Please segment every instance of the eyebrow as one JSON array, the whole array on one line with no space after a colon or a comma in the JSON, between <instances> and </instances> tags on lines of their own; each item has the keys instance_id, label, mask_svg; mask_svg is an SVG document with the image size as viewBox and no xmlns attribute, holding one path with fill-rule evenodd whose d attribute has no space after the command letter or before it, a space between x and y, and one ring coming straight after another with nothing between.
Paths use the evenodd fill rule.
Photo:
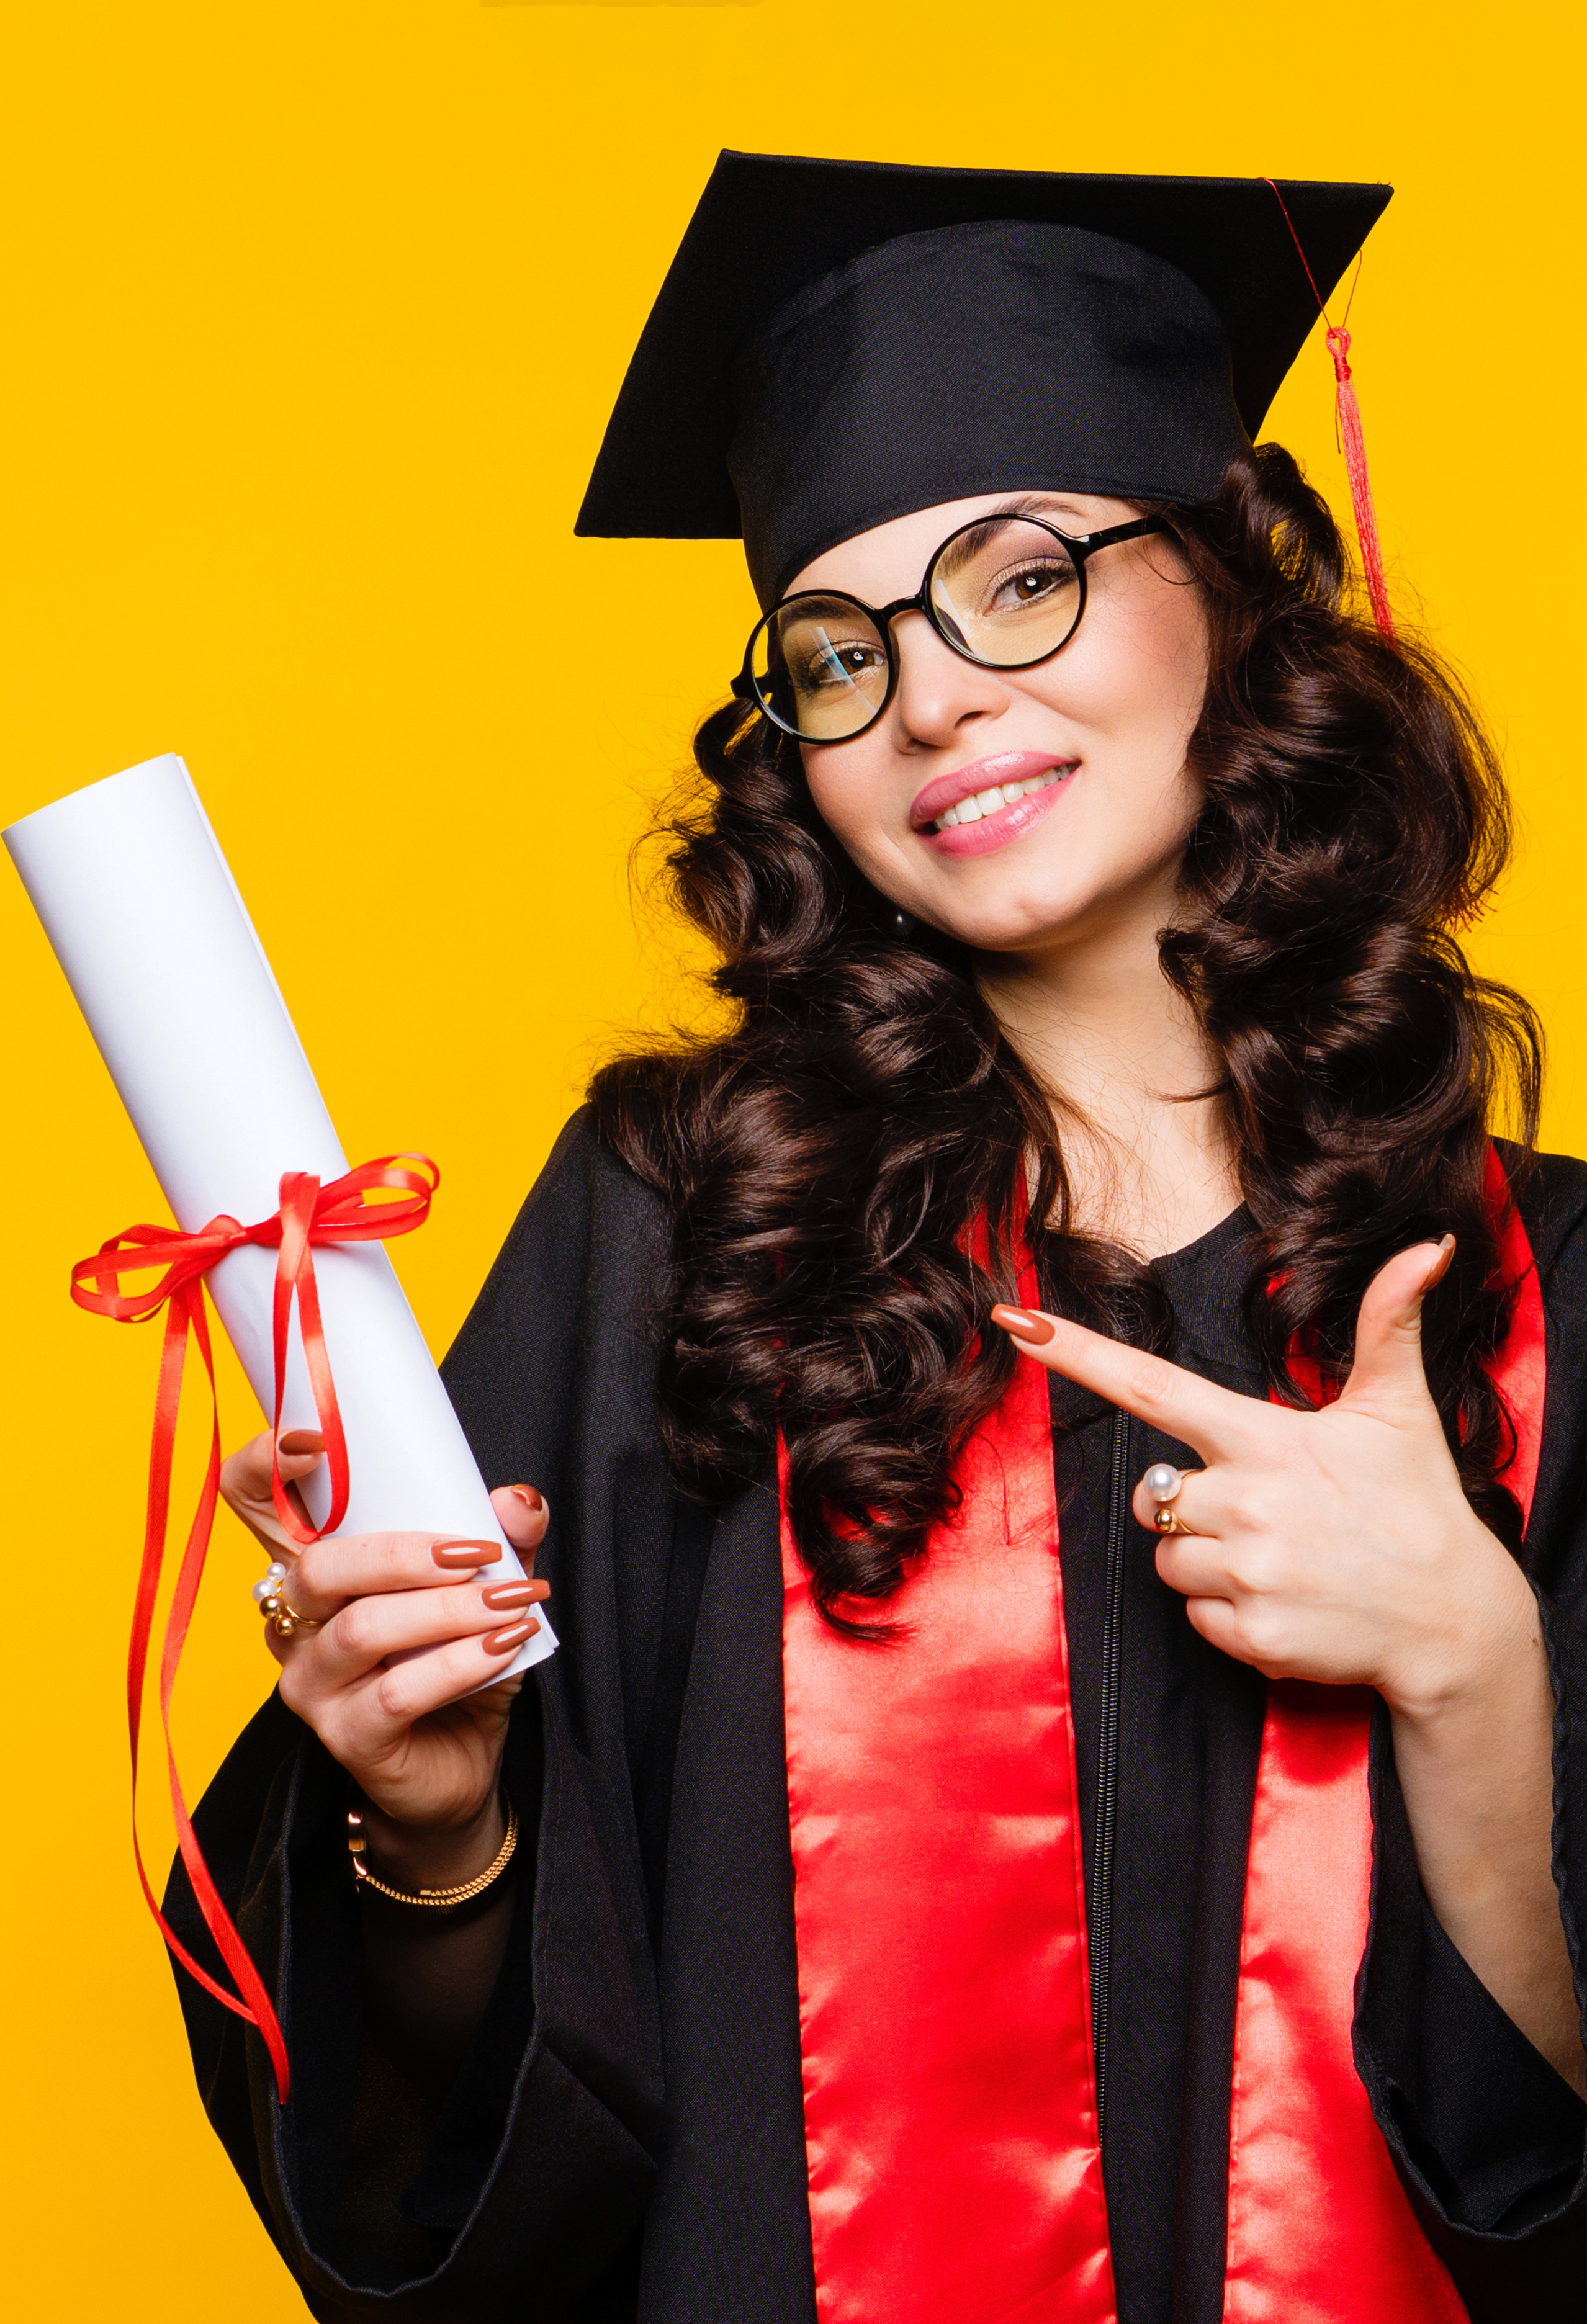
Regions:
<instances>
[{"instance_id":1,"label":"eyebrow","mask_svg":"<svg viewBox=\"0 0 1587 2324\"><path fill-rule=\"evenodd\" d=\"M1048 512L1057 503L1079 514L1073 496L1060 491L1029 493L1011 497L989 513L998 515L1033 515Z\"/></svg>"}]
</instances>

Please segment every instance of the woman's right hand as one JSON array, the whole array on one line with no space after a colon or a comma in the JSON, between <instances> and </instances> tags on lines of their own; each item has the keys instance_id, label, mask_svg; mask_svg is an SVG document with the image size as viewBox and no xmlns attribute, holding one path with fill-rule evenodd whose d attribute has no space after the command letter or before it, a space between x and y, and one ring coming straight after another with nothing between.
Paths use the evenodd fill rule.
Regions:
<instances>
[{"instance_id":1,"label":"woman's right hand","mask_svg":"<svg viewBox=\"0 0 1587 2324\"><path fill-rule=\"evenodd\" d=\"M270 1554L289 1568L282 1592L293 1611L324 1626L281 1639L267 1624L267 1642L281 1665L281 1696L355 1779L373 1812L365 1821L377 1865L404 1886L441 1886L471 1877L492 1859L502 1836L499 1773L511 1706L521 1679L484 1683L539 1626L533 1609L549 1595L544 1582L478 1576L492 1547L426 1533L337 1536L297 1549L276 1519L271 1491L271 1436L266 1431L229 1457L222 1469L222 1496ZM549 1514L537 1489L521 1485L492 1493L498 1520L530 1574ZM300 1431L282 1437L279 1469L290 1488L313 1470L323 1452L319 1437Z\"/></svg>"}]
</instances>

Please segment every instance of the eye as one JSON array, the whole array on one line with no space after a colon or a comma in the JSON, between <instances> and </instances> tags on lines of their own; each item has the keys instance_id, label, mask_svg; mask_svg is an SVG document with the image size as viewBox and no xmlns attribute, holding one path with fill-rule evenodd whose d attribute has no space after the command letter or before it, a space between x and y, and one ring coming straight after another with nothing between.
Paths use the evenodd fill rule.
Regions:
<instances>
[{"instance_id":1,"label":"eye","mask_svg":"<svg viewBox=\"0 0 1587 2324\"><path fill-rule=\"evenodd\" d=\"M813 692L826 688L855 687L886 669L886 656L873 641L833 639L822 632L817 643L808 647L799 673L799 683L803 690Z\"/></svg>"},{"instance_id":2,"label":"eye","mask_svg":"<svg viewBox=\"0 0 1587 2324\"><path fill-rule=\"evenodd\" d=\"M1010 613L1046 604L1075 587L1075 569L1069 558L1057 557L1024 559L992 578L985 587L983 604L987 613Z\"/></svg>"}]
</instances>

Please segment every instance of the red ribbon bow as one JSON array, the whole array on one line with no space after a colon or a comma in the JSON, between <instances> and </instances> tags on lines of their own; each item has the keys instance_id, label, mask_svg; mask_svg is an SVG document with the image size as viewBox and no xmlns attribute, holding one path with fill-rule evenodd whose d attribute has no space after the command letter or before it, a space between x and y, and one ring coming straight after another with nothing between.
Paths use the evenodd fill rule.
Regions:
<instances>
[{"instance_id":1,"label":"red ribbon bow","mask_svg":"<svg viewBox=\"0 0 1587 2324\"><path fill-rule=\"evenodd\" d=\"M249 1227L222 1214L191 1235L146 1224L134 1224L71 1268L71 1297L80 1307L120 1321L141 1322L167 1307L154 1413L143 1548L129 1644L127 1696L134 1796L134 1854L145 1900L172 1954L218 2002L260 2031L272 2062L279 2101L286 2101L291 2079L285 2044L272 2002L212 1880L193 1831L176 1765L170 1724L170 1701L205 1563L218 1497L221 1462L217 1394L202 1278L221 1259L247 1244L278 1249L273 1308L272 1499L280 1520L292 1540L305 1546L340 1526L350 1491L346 1440L325 1344L312 1254L316 1244L384 1240L423 1224L440 1178L437 1166L422 1155L402 1154L370 1161L324 1187L313 1174L289 1171L281 1178L279 1211ZM160 1702L171 1801L180 1851L203 1918L243 1997L232 1996L198 1964L170 1928L158 1904L142 1858L134 1819L143 1680L168 1532L172 1457L189 1332L197 1344L210 1384L211 1425L208 1462L167 1618L160 1662ZM291 1307L297 1299L303 1348L329 1470L332 1501L324 1527L307 1526L287 1497L277 1458ZM143 1292L123 1292L120 1278L161 1269L156 1284ZM383 1189L398 1199L371 1201Z\"/></svg>"}]
</instances>

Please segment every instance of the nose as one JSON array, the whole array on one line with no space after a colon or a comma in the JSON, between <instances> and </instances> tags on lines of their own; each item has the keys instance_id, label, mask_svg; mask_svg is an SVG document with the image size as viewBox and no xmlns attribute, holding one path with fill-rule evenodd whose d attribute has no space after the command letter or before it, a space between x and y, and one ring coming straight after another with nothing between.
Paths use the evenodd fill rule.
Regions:
<instances>
[{"instance_id":1,"label":"nose","mask_svg":"<svg viewBox=\"0 0 1587 2324\"><path fill-rule=\"evenodd\" d=\"M892 628L900 675L891 711L907 738L927 747L944 747L968 724L998 715L1007 705L1007 689L1000 674L958 655L938 636L922 613L916 611L897 616Z\"/></svg>"}]
</instances>

